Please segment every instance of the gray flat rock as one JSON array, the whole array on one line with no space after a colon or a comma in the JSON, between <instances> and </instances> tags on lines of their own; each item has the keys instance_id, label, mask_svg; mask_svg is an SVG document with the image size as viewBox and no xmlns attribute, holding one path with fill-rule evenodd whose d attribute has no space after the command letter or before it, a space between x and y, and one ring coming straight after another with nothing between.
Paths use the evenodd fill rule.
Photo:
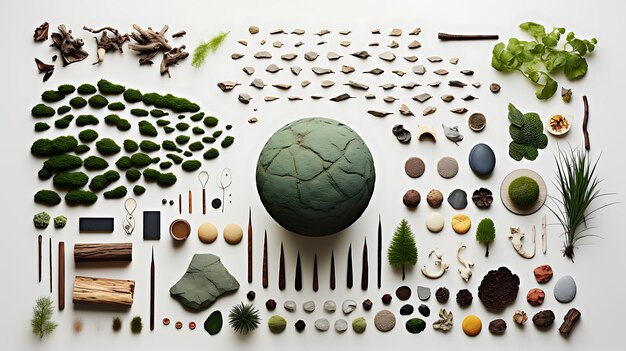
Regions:
<instances>
[{"instance_id":1,"label":"gray flat rock","mask_svg":"<svg viewBox=\"0 0 626 351\"><path fill-rule=\"evenodd\" d=\"M283 69L284 68L279 68L278 66L274 64L271 64L267 66L265 70L270 73L275 73Z\"/></svg>"},{"instance_id":2,"label":"gray flat rock","mask_svg":"<svg viewBox=\"0 0 626 351\"><path fill-rule=\"evenodd\" d=\"M255 58L260 59L268 59L272 58L272 54L267 51L260 51L254 54L254 56Z\"/></svg>"},{"instance_id":3,"label":"gray flat rock","mask_svg":"<svg viewBox=\"0 0 626 351\"><path fill-rule=\"evenodd\" d=\"M433 63L440 62L444 61L443 60L441 57L437 56L431 56L427 58L428 60L429 61Z\"/></svg>"},{"instance_id":4,"label":"gray flat rock","mask_svg":"<svg viewBox=\"0 0 626 351\"><path fill-rule=\"evenodd\" d=\"M281 59L283 60L290 61L296 58L297 58L298 55L294 53L289 53L281 55Z\"/></svg>"},{"instance_id":5,"label":"gray flat rock","mask_svg":"<svg viewBox=\"0 0 626 351\"><path fill-rule=\"evenodd\" d=\"M417 56L405 56L404 59L409 62L416 62L418 60Z\"/></svg>"},{"instance_id":6,"label":"gray flat rock","mask_svg":"<svg viewBox=\"0 0 626 351\"><path fill-rule=\"evenodd\" d=\"M327 312L332 313L336 311L336 306L337 308L335 301L331 300L328 300L324 302L324 310Z\"/></svg>"},{"instance_id":7,"label":"gray flat rock","mask_svg":"<svg viewBox=\"0 0 626 351\"><path fill-rule=\"evenodd\" d=\"M315 302L310 300L303 303L303 310L308 313L310 313L314 311L315 309Z\"/></svg>"},{"instance_id":8,"label":"gray flat rock","mask_svg":"<svg viewBox=\"0 0 626 351\"><path fill-rule=\"evenodd\" d=\"M306 52L304 56L307 61L313 61L319 57L319 54L313 51Z\"/></svg>"},{"instance_id":9,"label":"gray flat rock","mask_svg":"<svg viewBox=\"0 0 626 351\"><path fill-rule=\"evenodd\" d=\"M255 69L253 67L247 66L242 69L246 74L251 75L255 73Z\"/></svg>"},{"instance_id":10,"label":"gray flat rock","mask_svg":"<svg viewBox=\"0 0 626 351\"><path fill-rule=\"evenodd\" d=\"M560 278L556 283L554 287L554 296L556 300L562 303L568 303L572 301L575 297L577 292L577 288L576 284L574 280L571 276L567 275Z\"/></svg>"},{"instance_id":11,"label":"gray flat rock","mask_svg":"<svg viewBox=\"0 0 626 351\"><path fill-rule=\"evenodd\" d=\"M427 287L421 286L417 286L417 292L418 298L422 301L426 301L430 298L431 294L431 289Z\"/></svg>"},{"instance_id":12,"label":"gray flat rock","mask_svg":"<svg viewBox=\"0 0 626 351\"><path fill-rule=\"evenodd\" d=\"M245 93L240 93L238 96L238 101L239 101L244 104L248 104L252 99L252 98L249 94Z\"/></svg>"},{"instance_id":13,"label":"gray flat rock","mask_svg":"<svg viewBox=\"0 0 626 351\"><path fill-rule=\"evenodd\" d=\"M249 85L259 89L263 89L266 85L261 78L255 78Z\"/></svg>"},{"instance_id":14,"label":"gray flat rock","mask_svg":"<svg viewBox=\"0 0 626 351\"><path fill-rule=\"evenodd\" d=\"M412 68L412 69L415 74L422 75L426 73L426 69L425 69L424 65L417 65Z\"/></svg>"},{"instance_id":15,"label":"gray flat rock","mask_svg":"<svg viewBox=\"0 0 626 351\"><path fill-rule=\"evenodd\" d=\"M348 314L349 314L355 310L357 305L356 301L348 299L349 300L345 300L342 304L342 312L347 315Z\"/></svg>"},{"instance_id":16,"label":"gray flat rock","mask_svg":"<svg viewBox=\"0 0 626 351\"><path fill-rule=\"evenodd\" d=\"M371 56L368 52L363 50L364 51L358 51L351 54L351 56L357 57L363 59L365 59Z\"/></svg>"},{"instance_id":17,"label":"gray flat rock","mask_svg":"<svg viewBox=\"0 0 626 351\"><path fill-rule=\"evenodd\" d=\"M312 67L312 71L316 74L318 75L322 75L334 73L332 69L320 67Z\"/></svg>"},{"instance_id":18,"label":"gray flat rock","mask_svg":"<svg viewBox=\"0 0 626 351\"><path fill-rule=\"evenodd\" d=\"M294 312L296 310L297 306L295 302L296 301L290 300L286 300L283 305L284 309L290 312Z\"/></svg>"},{"instance_id":19,"label":"gray flat rock","mask_svg":"<svg viewBox=\"0 0 626 351\"><path fill-rule=\"evenodd\" d=\"M448 196L447 200L448 202L454 209L459 210L464 209L467 205L468 201L467 200L467 195L465 191L461 189L454 189Z\"/></svg>"},{"instance_id":20,"label":"gray flat rock","mask_svg":"<svg viewBox=\"0 0 626 351\"><path fill-rule=\"evenodd\" d=\"M421 103L423 103L433 97L430 94L426 93L422 93L412 97L413 100L418 101Z\"/></svg>"},{"instance_id":21,"label":"gray flat rock","mask_svg":"<svg viewBox=\"0 0 626 351\"><path fill-rule=\"evenodd\" d=\"M379 58L385 61L391 61L395 60L396 56L393 52L389 51L388 51L380 54L379 53Z\"/></svg>"},{"instance_id":22,"label":"gray flat rock","mask_svg":"<svg viewBox=\"0 0 626 351\"><path fill-rule=\"evenodd\" d=\"M347 85L355 89L364 90L368 90L369 88L369 86L365 84L357 82L351 80L347 83L343 85Z\"/></svg>"},{"instance_id":23,"label":"gray flat rock","mask_svg":"<svg viewBox=\"0 0 626 351\"><path fill-rule=\"evenodd\" d=\"M355 68L351 66L347 65L343 65L341 69L341 72L345 74L351 73L355 71Z\"/></svg>"},{"instance_id":24,"label":"gray flat rock","mask_svg":"<svg viewBox=\"0 0 626 351\"><path fill-rule=\"evenodd\" d=\"M327 59L332 61L333 60L337 60L344 56L338 54L338 53L330 51L330 52L327 53Z\"/></svg>"},{"instance_id":25,"label":"gray flat rock","mask_svg":"<svg viewBox=\"0 0 626 351\"><path fill-rule=\"evenodd\" d=\"M330 322L325 318L319 318L321 319L317 319L314 323L315 328L319 331L323 332L327 331L330 327Z\"/></svg>"},{"instance_id":26,"label":"gray flat rock","mask_svg":"<svg viewBox=\"0 0 626 351\"><path fill-rule=\"evenodd\" d=\"M292 66L290 69L290 70L293 74L297 76L298 75L299 75L302 70L303 69L298 66Z\"/></svg>"},{"instance_id":27,"label":"gray flat rock","mask_svg":"<svg viewBox=\"0 0 626 351\"><path fill-rule=\"evenodd\" d=\"M335 321L334 326L335 330L339 333L341 333L345 332L348 328L348 324L346 320L343 319L339 319Z\"/></svg>"}]
</instances>

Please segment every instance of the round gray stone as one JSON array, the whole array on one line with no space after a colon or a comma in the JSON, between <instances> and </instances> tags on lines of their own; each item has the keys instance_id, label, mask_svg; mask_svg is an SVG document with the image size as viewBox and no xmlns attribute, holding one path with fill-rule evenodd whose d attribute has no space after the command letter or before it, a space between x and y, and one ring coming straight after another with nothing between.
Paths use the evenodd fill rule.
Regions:
<instances>
[{"instance_id":1,"label":"round gray stone","mask_svg":"<svg viewBox=\"0 0 626 351\"><path fill-rule=\"evenodd\" d=\"M467 205L468 201L467 200L467 193L461 189L456 189L450 193L447 199L448 202L454 209L459 210L464 209Z\"/></svg>"},{"instance_id":2,"label":"round gray stone","mask_svg":"<svg viewBox=\"0 0 626 351\"><path fill-rule=\"evenodd\" d=\"M319 318L321 319L317 319L314 323L315 328L319 331L320 331L324 332L328 330L330 326L328 319L324 318Z\"/></svg>"},{"instance_id":3,"label":"round gray stone","mask_svg":"<svg viewBox=\"0 0 626 351\"><path fill-rule=\"evenodd\" d=\"M495 154L493 150L487 145L483 143L479 143L473 147L469 154L469 158L468 159L470 167L475 174L479 176L487 176L491 174L495 168L496 160Z\"/></svg>"},{"instance_id":4,"label":"round gray stone","mask_svg":"<svg viewBox=\"0 0 626 351\"><path fill-rule=\"evenodd\" d=\"M306 312L310 313L314 311L315 309L315 302L313 301L307 301L303 303L303 310Z\"/></svg>"},{"instance_id":5,"label":"round gray stone","mask_svg":"<svg viewBox=\"0 0 626 351\"><path fill-rule=\"evenodd\" d=\"M335 301L331 300L328 300L324 302L324 310L327 312L332 313L336 311L336 305Z\"/></svg>"},{"instance_id":6,"label":"round gray stone","mask_svg":"<svg viewBox=\"0 0 626 351\"><path fill-rule=\"evenodd\" d=\"M343 319L339 319L335 321L334 326L334 327L337 332L341 333L345 332L348 328L348 324L346 320Z\"/></svg>"},{"instance_id":7,"label":"round gray stone","mask_svg":"<svg viewBox=\"0 0 626 351\"><path fill-rule=\"evenodd\" d=\"M422 286L418 286L417 288L417 292L418 298L422 301L426 301L430 298L431 294L431 292L430 288Z\"/></svg>"},{"instance_id":8,"label":"round gray stone","mask_svg":"<svg viewBox=\"0 0 626 351\"><path fill-rule=\"evenodd\" d=\"M438 161L437 170L440 176L447 179L452 178L458 173L459 168L457 160L451 157L447 156L442 158Z\"/></svg>"},{"instance_id":9,"label":"round gray stone","mask_svg":"<svg viewBox=\"0 0 626 351\"><path fill-rule=\"evenodd\" d=\"M575 298L577 291L576 283L572 277L567 275L560 278L556 283L554 289L554 296L556 300L562 303L569 303Z\"/></svg>"},{"instance_id":10,"label":"round gray stone","mask_svg":"<svg viewBox=\"0 0 626 351\"><path fill-rule=\"evenodd\" d=\"M291 300L287 300L286 302L285 300L283 307L284 305L285 310L289 311L290 312L294 312L296 309L296 305L295 301Z\"/></svg>"}]
</instances>

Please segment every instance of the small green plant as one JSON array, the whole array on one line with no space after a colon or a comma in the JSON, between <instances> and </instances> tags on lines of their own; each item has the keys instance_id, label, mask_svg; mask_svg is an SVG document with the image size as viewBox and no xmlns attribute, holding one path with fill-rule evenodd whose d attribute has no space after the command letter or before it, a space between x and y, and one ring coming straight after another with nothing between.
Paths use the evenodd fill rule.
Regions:
<instances>
[{"instance_id":1,"label":"small green plant","mask_svg":"<svg viewBox=\"0 0 626 351\"><path fill-rule=\"evenodd\" d=\"M493 221L489 218L483 218L479 223L476 232L476 240L480 243L486 245L486 250L485 257L489 257L489 244L495 240L496 232L495 226Z\"/></svg>"},{"instance_id":2,"label":"small green plant","mask_svg":"<svg viewBox=\"0 0 626 351\"><path fill-rule=\"evenodd\" d=\"M510 122L509 131L512 140L509 146L509 154L514 160L519 161L523 158L533 161L538 157L538 149L544 149L548 144L548 140L547 135L543 133L543 125L538 114L533 112L522 114L513 104L509 103L508 108L508 118Z\"/></svg>"},{"instance_id":3,"label":"small green plant","mask_svg":"<svg viewBox=\"0 0 626 351\"><path fill-rule=\"evenodd\" d=\"M227 36L231 32L222 32L212 38L207 42L203 42L194 49L192 60L192 67L198 68L202 66L205 61L207 56L209 52L215 53L218 49L223 43Z\"/></svg>"},{"instance_id":4,"label":"small green plant","mask_svg":"<svg viewBox=\"0 0 626 351\"><path fill-rule=\"evenodd\" d=\"M508 194L511 200L515 205L519 207L524 208L528 207L534 204L537 199L539 195L539 186L537 182L533 179L524 175L513 180L510 184L508 190Z\"/></svg>"},{"instance_id":5,"label":"small green plant","mask_svg":"<svg viewBox=\"0 0 626 351\"><path fill-rule=\"evenodd\" d=\"M393 268L402 268L402 279L405 280L405 264L416 265L418 258L418 251L416 245L415 238L407 219L402 219L402 220L396 229L392 238L387 254L389 263Z\"/></svg>"},{"instance_id":6,"label":"small green plant","mask_svg":"<svg viewBox=\"0 0 626 351\"><path fill-rule=\"evenodd\" d=\"M140 316L136 316L134 317L133 317L130 323L130 327L131 331L133 334L138 334L142 332L143 326L142 320Z\"/></svg>"},{"instance_id":7,"label":"small green plant","mask_svg":"<svg viewBox=\"0 0 626 351\"><path fill-rule=\"evenodd\" d=\"M33 308L33 315L31 321L32 333L42 338L45 336L49 335L56 329L57 325L52 319L54 306L53 301L51 297L41 297L36 300L35 306Z\"/></svg>"},{"instance_id":8,"label":"small green plant","mask_svg":"<svg viewBox=\"0 0 626 351\"><path fill-rule=\"evenodd\" d=\"M246 335L257 328L259 325L261 320L259 310L255 308L253 304L245 304L242 302L236 305L231 308L229 315L229 324L238 334Z\"/></svg>"},{"instance_id":9,"label":"small green plant","mask_svg":"<svg viewBox=\"0 0 626 351\"><path fill-rule=\"evenodd\" d=\"M33 216L33 222L35 227L44 229L47 228L50 222L51 217L47 212L43 211L43 212L38 213Z\"/></svg>"}]
</instances>

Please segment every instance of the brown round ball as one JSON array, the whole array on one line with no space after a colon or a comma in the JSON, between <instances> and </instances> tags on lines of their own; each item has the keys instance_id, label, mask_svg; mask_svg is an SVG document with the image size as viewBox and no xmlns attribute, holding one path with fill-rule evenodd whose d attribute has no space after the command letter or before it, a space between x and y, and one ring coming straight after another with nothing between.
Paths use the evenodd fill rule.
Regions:
<instances>
[{"instance_id":1,"label":"brown round ball","mask_svg":"<svg viewBox=\"0 0 626 351\"><path fill-rule=\"evenodd\" d=\"M418 191L414 189L409 189L411 190L407 190L403 197L403 202L405 206L410 208L414 208L418 206L421 200L421 196L419 192Z\"/></svg>"},{"instance_id":2,"label":"brown round ball","mask_svg":"<svg viewBox=\"0 0 626 351\"><path fill-rule=\"evenodd\" d=\"M431 189L427 195L427 203L433 208L439 208L444 200L443 195L438 189Z\"/></svg>"}]
</instances>

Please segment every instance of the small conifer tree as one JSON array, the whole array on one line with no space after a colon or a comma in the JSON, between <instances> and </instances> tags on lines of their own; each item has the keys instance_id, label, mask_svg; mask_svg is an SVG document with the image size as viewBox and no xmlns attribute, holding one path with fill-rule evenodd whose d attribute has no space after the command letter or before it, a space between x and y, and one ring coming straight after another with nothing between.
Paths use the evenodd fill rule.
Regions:
<instances>
[{"instance_id":1,"label":"small conifer tree","mask_svg":"<svg viewBox=\"0 0 626 351\"><path fill-rule=\"evenodd\" d=\"M405 264L416 265L418 258L418 253L414 235L409 224L406 219L403 219L398 226L395 231L388 249L388 261L391 266L395 268L402 268L402 279L405 279Z\"/></svg>"},{"instance_id":2,"label":"small conifer tree","mask_svg":"<svg viewBox=\"0 0 626 351\"><path fill-rule=\"evenodd\" d=\"M486 244L486 252L485 257L489 257L489 244L495 240L495 226L493 221L489 218L484 218L479 222L476 233L476 240L482 244Z\"/></svg>"}]
</instances>

